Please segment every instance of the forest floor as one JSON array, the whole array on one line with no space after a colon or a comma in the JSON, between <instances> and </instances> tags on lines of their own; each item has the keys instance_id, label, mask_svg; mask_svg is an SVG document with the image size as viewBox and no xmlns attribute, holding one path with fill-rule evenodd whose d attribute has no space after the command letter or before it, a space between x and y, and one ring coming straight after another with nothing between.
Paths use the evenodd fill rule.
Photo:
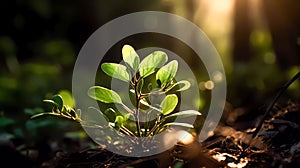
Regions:
<instances>
[{"instance_id":1,"label":"forest floor","mask_svg":"<svg viewBox=\"0 0 300 168\"><path fill-rule=\"evenodd\" d=\"M255 127L251 129L244 129L242 125L246 125L250 122L254 122L258 119L253 117L253 121L243 121L236 125L219 124L215 130L213 136L209 138L198 146L192 146L193 150L186 148L190 152L195 152L194 149L199 150L199 154L188 156L182 156L187 154L181 151L180 145L167 152L153 156L138 158L122 156L113 153L103 148L89 149L81 150L77 152L69 153L58 152L55 157L49 161L42 163L42 167L63 167L78 168L93 167L116 168L114 167L127 168L166 167L179 168L188 167L186 168L209 167L260 167L264 168L269 167L300 167L300 104L289 103L284 108L276 104L272 108L269 115L263 120L261 129L258 134L253 138ZM231 113L227 118L234 117L234 113Z\"/></svg>"}]
</instances>

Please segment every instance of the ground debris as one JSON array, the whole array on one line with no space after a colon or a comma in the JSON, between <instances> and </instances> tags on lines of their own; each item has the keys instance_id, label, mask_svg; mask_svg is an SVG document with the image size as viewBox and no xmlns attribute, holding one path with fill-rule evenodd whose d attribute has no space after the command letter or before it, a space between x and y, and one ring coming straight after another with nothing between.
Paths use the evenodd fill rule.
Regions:
<instances>
[{"instance_id":1,"label":"ground debris","mask_svg":"<svg viewBox=\"0 0 300 168\"><path fill-rule=\"evenodd\" d=\"M205 156L206 161L216 162L221 164L208 164L211 165L219 165L215 167L234 167L238 168L247 167L257 167L261 168L276 167L300 167L300 105L291 103L285 107L275 106L270 115L264 122L262 128L257 137L253 138L252 137L255 128L249 128L245 130L223 124L221 124L214 130L214 135L202 143L199 148L201 156ZM108 151L103 148L99 148L95 149L89 149L78 152L72 154L68 153L61 153L55 157L52 161L44 164L44 167L68 167L72 168L89 167L101 168L130 167L138 168L157 167L162 167L159 163L160 156L166 156L166 161L163 167L170 168L188 168L197 167L198 162L194 160L192 161L180 156L180 152L175 154L171 152L160 155L138 158L121 156Z\"/></svg>"}]
</instances>

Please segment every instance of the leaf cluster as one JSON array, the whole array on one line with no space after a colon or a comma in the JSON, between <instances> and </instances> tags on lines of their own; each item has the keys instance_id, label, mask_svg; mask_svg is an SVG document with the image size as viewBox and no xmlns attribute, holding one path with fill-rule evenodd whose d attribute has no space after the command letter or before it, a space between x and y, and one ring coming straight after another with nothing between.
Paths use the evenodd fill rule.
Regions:
<instances>
[{"instance_id":1,"label":"leaf cluster","mask_svg":"<svg viewBox=\"0 0 300 168\"><path fill-rule=\"evenodd\" d=\"M95 100L105 103L112 103L121 105L126 113L117 113L113 108L108 108L103 114L107 120L115 129L120 130L129 135L142 136L151 136L161 132L172 125L182 126L184 127L193 128L192 124L174 122L177 117L182 117L180 118L201 115L201 113L191 110L179 112L174 112L179 101L176 93L186 90L190 87L190 83L185 80L176 82L175 77L178 70L178 62L175 60L168 62L168 58L167 54L161 51L155 51L147 56L142 61L133 47L129 45L123 45L122 52L123 60L126 64L108 63L103 63L101 66L102 71L106 73L109 77L116 78L129 84L129 93L135 108L131 109L123 102L121 96L114 90L100 86L92 86L88 91L88 95ZM155 115L155 120L153 121L146 120L142 127L140 125L139 117L140 112L144 113L149 120L149 115ZM150 98L152 96L159 96L163 98L160 104L151 103ZM150 78L155 75L155 82L145 82L147 78ZM130 123L135 121L136 125L135 128L130 128ZM158 86L154 88L153 86Z\"/></svg>"}]
</instances>

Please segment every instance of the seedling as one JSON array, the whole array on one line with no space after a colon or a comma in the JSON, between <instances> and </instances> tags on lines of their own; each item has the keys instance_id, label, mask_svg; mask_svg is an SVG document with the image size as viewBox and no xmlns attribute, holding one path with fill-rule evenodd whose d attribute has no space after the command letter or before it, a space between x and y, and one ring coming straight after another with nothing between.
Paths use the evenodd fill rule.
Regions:
<instances>
[{"instance_id":1,"label":"seedling","mask_svg":"<svg viewBox=\"0 0 300 168\"><path fill-rule=\"evenodd\" d=\"M105 63L101 64L102 71L109 76L127 83L128 89L129 96L133 105L131 109L116 91L102 86L93 86L88 89L88 96L100 102L122 107L121 110L117 109L112 106L100 112L106 120L109 126L127 135L136 137L147 136L153 136L162 132L171 126L177 126L193 128L192 124L183 122L182 118L200 115L202 114L192 110L176 112L176 107L179 101L178 94L183 91L189 89L191 85L187 80L176 81L175 78L178 68L178 62L175 60L168 62L168 58L167 54L161 51L156 51L147 56L140 62L140 58L132 46L128 45L124 45L122 49L122 55L124 64L110 63ZM74 109L70 108L64 104L62 99L59 95L55 95L51 100L44 100L49 103L50 103L54 106L51 113L43 113L61 116L81 122L85 122L76 114ZM151 99L154 95L160 103L151 102ZM146 118L144 122L139 121L142 113L144 118ZM178 118L181 118L180 122L176 122Z\"/></svg>"}]
</instances>

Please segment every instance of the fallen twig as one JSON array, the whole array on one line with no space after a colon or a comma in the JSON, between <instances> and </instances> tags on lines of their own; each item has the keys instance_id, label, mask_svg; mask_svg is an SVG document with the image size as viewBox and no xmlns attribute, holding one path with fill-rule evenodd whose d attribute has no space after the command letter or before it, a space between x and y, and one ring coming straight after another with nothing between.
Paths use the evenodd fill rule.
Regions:
<instances>
[{"instance_id":1,"label":"fallen twig","mask_svg":"<svg viewBox=\"0 0 300 168\"><path fill-rule=\"evenodd\" d=\"M262 126L265 120L269 115L269 114L272 109L274 105L282 95L292 83L300 77L300 73L299 71L296 75L285 84L281 87L279 91L275 97L272 102L267 109L263 117L259 123L257 127L252 136L252 139L254 139L257 135L261 129Z\"/></svg>"}]
</instances>

